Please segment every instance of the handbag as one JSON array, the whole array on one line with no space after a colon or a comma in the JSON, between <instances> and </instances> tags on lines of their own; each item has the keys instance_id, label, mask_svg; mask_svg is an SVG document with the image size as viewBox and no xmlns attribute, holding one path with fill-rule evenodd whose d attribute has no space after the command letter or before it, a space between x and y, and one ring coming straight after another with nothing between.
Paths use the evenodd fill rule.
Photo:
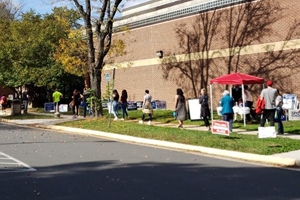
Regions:
<instances>
[{"instance_id":1,"label":"handbag","mask_svg":"<svg viewBox=\"0 0 300 200\"><path fill-rule=\"evenodd\" d=\"M74 100L73 102L72 100L69 104L70 107L73 107L75 104Z\"/></svg>"},{"instance_id":2,"label":"handbag","mask_svg":"<svg viewBox=\"0 0 300 200\"><path fill-rule=\"evenodd\" d=\"M177 116L177 112L175 110L173 113L173 117L176 118Z\"/></svg>"},{"instance_id":3,"label":"handbag","mask_svg":"<svg viewBox=\"0 0 300 200\"><path fill-rule=\"evenodd\" d=\"M85 106L85 102L83 101L81 101L80 104L81 107L84 107Z\"/></svg>"},{"instance_id":4,"label":"handbag","mask_svg":"<svg viewBox=\"0 0 300 200\"><path fill-rule=\"evenodd\" d=\"M278 120L278 116L277 109L275 112L274 119L277 120Z\"/></svg>"}]
</instances>

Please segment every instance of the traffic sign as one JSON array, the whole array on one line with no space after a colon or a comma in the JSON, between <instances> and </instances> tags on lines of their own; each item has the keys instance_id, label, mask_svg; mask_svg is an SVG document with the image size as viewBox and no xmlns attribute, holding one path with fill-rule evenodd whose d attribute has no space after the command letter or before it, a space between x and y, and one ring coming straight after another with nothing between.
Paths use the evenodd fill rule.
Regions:
<instances>
[{"instance_id":1,"label":"traffic sign","mask_svg":"<svg viewBox=\"0 0 300 200\"><path fill-rule=\"evenodd\" d=\"M106 73L105 76L107 82L110 81L110 74L108 73Z\"/></svg>"}]
</instances>

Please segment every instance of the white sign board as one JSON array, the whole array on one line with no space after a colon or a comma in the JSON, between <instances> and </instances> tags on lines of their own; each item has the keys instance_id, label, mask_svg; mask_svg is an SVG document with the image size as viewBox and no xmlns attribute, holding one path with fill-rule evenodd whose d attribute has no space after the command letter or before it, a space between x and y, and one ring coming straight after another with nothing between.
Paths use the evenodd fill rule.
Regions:
<instances>
[{"instance_id":1,"label":"white sign board","mask_svg":"<svg viewBox=\"0 0 300 200\"><path fill-rule=\"evenodd\" d=\"M200 117L201 111L201 104L199 104L199 99L189 99L188 102L188 106L190 118L190 120L199 120L202 118Z\"/></svg>"},{"instance_id":2,"label":"white sign board","mask_svg":"<svg viewBox=\"0 0 300 200\"><path fill-rule=\"evenodd\" d=\"M273 126L269 126L271 127L258 127L258 138L276 138L276 134L275 127Z\"/></svg>"},{"instance_id":3,"label":"white sign board","mask_svg":"<svg viewBox=\"0 0 300 200\"><path fill-rule=\"evenodd\" d=\"M60 104L59 107L59 112L68 112L68 104Z\"/></svg>"},{"instance_id":4,"label":"white sign board","mask_svg":"<svg viewBox=\"0 0 300 200\"><path fill-rule=\"evenodd\" d=\"M288 111L288 119L291 120L300 120L300 110L296 109L291 109L289 110Z\"/></svg>"},{"instance_id":5,"label":"white sign board","mask_svg":"<svg viewBox=\"0 0 300 200\"><path fill-rule=\"evenodd\" d=\"M284 94L282 95L283 99L283 103L282 108L285 109L292 109L296 108L297 104L297 96L294 94Z\"/></svg>"}]
</instances>

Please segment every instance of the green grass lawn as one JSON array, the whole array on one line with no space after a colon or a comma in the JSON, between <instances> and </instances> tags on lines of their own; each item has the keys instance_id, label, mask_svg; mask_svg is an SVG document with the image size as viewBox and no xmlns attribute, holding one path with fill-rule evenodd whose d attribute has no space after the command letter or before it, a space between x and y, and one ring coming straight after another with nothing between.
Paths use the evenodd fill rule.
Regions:
<instances>
[{"instance_id":1,"label":"green grass lawn","mask_svg":"<svg viewBox=\"0 0 300 200\"><path fill-rule=\"evenodd\" d=\"M260 139L255 135L245 135L236 133L232 133L229 137L225 136L212 134L211 132L190 130L167 127L151 126L138 124L137 121L141 119L141 111L129 111L130 120L124 121L113 121L113 117L105 114L105 117L96 119L90 118L83 120L64 123L60 125L94 130L98 130L146 138L189 144L208 147L251 153L266 155L269 155L277 153L287 152L300 149L300 141L286 138L270 138ZM172 123L177 124L178 122L172 117L172 111L158 110L154 112L154 117L152 121L164 123ZM286 132L298 134L300 130L295 127L300 127L300 122L293 121L284 122ZM259 124L251 124L246 126L241 122L234 123L234 128L250 130L258 130ZM186 120L184 124L204 126L203 121L194 121ZM220 119L220 116L214 116L214 119ZM110 127L109 124L109 120L111 120Z\"/></svg>"},{"instance_id":2,"label":"green grass lawn","mask_svg":"<svg viewBox=\"0 0 300 200\"><path fill-rule=\"evenodd\" d=\"M120 134L154 139L168 141L214 148L266 155L269 155L277 153L287 152L300 149L300 140L295 140L282 137L260 139L255 135L246 135L235 133L233 133L229 136L215 135L210 132L182 129L167 127L151 126L138 124L137 121L141 119L141 110L129 111L130 120L121 121L113 121L113 116L108 114L105 109L104 117L100 118L89 118L63 123L58 125L94 130L116 133ZM178 122L174 119L170 110L155 110L154 113L153 121L157 122L177 124ZM285 133L300 134L300 121L288 121L284 123ZM233 126L235 128L250 130L258 130L259 123L249 124L245 128L243 122L235 122ZM204 126L203 121L194 121L186 120L183 124L190 125L195 125ZM37 115L36 118L50 117L54 117L47 115ZM34 116L33 114L24 115L23 119L29 118ZM215 114L214 119L220 119L220 117ZM11 116L11 119L19 116Z\"/></svg>"}]
</instances>

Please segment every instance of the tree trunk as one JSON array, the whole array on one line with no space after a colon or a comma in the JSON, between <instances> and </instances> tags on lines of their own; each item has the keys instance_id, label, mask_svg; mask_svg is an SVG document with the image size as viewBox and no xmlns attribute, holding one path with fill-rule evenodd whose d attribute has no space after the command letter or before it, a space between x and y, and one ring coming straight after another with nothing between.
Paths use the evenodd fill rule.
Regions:
<instances>
[{"instance_id":1,"label":"tree trunk","mask_svg":"<svg viewBox=\"0 0 300 200\"><path fill-rule=\"evenodd\" d=\"M101 74L100 70L94 69L93 68L91 75L90 74L91 89L92 87L95 91L95 96L99 99L101 99ZM96 101L95 104L96 109L95 110L95 114L94 112L95 117L99 117L98 116L102 117L103 115L103 113L102 104L98 105L97 106L97 102L99 104L99 102Z\"/></svg>"},{"instance_id":2,"label":"tree trunk","mask_svg":"<svg viewBox=\"0 0 300 200\"><path fill-rule=\"evenodd\" d=\"M86 88L91 88L91 82L90 79L91 81L89 73L86 73L84 79L85 84Z\"/></svg>"}]
</instances>

